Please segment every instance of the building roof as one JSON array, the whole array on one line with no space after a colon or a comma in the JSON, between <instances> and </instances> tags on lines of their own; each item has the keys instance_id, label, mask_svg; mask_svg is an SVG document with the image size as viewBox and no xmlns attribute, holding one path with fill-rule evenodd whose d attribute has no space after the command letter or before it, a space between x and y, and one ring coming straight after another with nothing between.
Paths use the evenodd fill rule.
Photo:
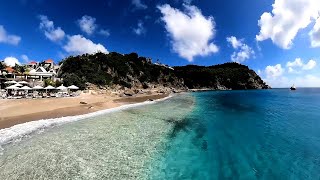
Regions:
<instances>
[{"instance_id":1,"label":"building roof","mask_svg":"<svg viewBox=\"0 0 320 180\"><path fill-rule=\"evenodd\" d=\"M49 72L47 71L42 67L41 66L35 69L32 69L29 73L29 75L36 76L52 76L56 74L55 72Z\"/></svg>"},{"instance_id":2,"label":"building roof","mask_svg":"<svg viewBox=\"0 0 320 180\"><path fill-rule=\"evenodd\" d=\"M13 73L14 71L14 69L13 68L8 66L8 67L5 68L5 70L9 73Z\"/></svg>"},{"instance_id":3,"label":"building roof","mask_svg":"<svg viewBox=\"0 0 320 180\"><path fill-rule=\"evenodd\" d=\"M47 73L47 72L43 67L39 67L35 69L32 69L30 72L30 74L43 73Z\"/></svg>"},{"instance_id":4,"label":"building roof","mask_svg":"<svg viewBox=\"0 0 320 180\"><path fill-rule=\"evenodd\" d=\"M37 64L37 62L33 61L32 61L28 64L33 65Z\"/></svg>"},{"instance_id":5,"label":"building roof","mask_svg":"<svg viewBox=\"0 0 320 180\"><path fill-rule=\"evenodd\" d=\"M44 61L47 63L51 63L55 62L51 59L48 59Z\"/></svg>"}]
</instances>

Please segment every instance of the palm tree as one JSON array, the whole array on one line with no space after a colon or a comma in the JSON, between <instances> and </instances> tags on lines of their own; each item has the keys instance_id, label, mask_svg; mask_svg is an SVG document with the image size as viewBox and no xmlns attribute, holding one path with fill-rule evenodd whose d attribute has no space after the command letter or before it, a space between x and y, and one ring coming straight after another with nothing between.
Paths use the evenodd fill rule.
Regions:
<instances>
[{"instance_id":1,"label":"palm tree","mask_svg":"<svg viewBox=\"0 0 320 180\"><path fill-rule=\"evenodd\" d=\"M24 74L26 71L26 67L25 66L21 66L17 64L16 64L14 68L15 70L18 74Z\"/></svg>"}]
</instances>

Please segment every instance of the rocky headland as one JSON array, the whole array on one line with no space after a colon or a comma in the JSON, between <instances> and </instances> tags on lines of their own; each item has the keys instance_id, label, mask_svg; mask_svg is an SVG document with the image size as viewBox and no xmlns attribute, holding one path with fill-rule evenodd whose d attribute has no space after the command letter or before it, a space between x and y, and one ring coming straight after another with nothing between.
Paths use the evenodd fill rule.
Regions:
<instances>
[{"instance_id":1,"label":"rocky headland","mask_svg":"<svg viewBox=\"0 0 320 180\"><path fill-rule=\"evenodd\" d=\"M247 66L236 63L228 63L210 66L201 66L191 65L175 67L171 67L158 63L152 63L151 59L140 57L135 53L127 54L123 55L118 53L113 52L108 54L101 53L91 54L86 54L79 56L72 56L65 59L60 62L61 68L58 75L63 81L64 85L69 85L73 84L78 86L84 90L90 90L94 93L101 94L107 94L113 96L132 96L140 94L169 93L177 93L191 89L204 90L230 90L253 89L266 89L270 88L256 73Z\"/></svg>"}]
</instances>

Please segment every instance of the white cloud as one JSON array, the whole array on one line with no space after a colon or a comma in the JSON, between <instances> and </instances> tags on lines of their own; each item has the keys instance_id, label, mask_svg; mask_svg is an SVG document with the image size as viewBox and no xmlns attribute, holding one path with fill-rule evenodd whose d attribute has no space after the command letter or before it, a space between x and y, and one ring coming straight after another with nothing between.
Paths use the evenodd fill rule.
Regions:
<instances>
[{"instance_id":1,"label":"white cloud","mask_svg":"<svg viewBox=\"0 0 320 180\"><path fill-rule=\"evenodd\" d=\"M236 37L232 36L231 37L227 37L227 42L229 42L232 46L235 50L236 49L242 46L243 43L241 41L243 40L238 40Z\"/></svg>"},{"instance_id":2,"label":"white cloud","mask_svg":"<svg viewBox=\"0 0 320 180\"><path fill-rule=\"evenodd\" d=\"M285 66L290 67L302 67L303 66L303 62L302 62L301 58L296 58L295 61L289 62L291 61L287 62L287 65Z\"/></svg>"},{"instance_id":3,"label":"white cloud","mask_svg":"<svg viewBox=\"0 0 320 180\"><path fill-rule=\"evenodd\" d=\"M17 64L20 65L20 63L18 59L14 57L7 57L3 60L4 62L7 66L13 67Z\"/></svg>"},{"instance_id":4,"label":"white cloud","mask_svg":"<svg viewBox=\"0 0 320 180\"><path fill-rule=\"evenodd\" d=\"M174 8L167 4L158 7L162 14L162 19L165 23L165 27L172 40L171 42L173 47L173 50L179 54L179 56L186 59L190 62L192 62L195 56L206 56L219 51L218 47L214 43L210 42L215 36L216 32L215 27L215 23L214 18L210 16L208 17L203 16L201 11L196 6L184 5L185 9L184 12Z\"/></svg>"},{"instance_id":5,"label":"white cloud","mask_svg":"<svg viewBox=\"0 0 320 180\"><path fill-rule=\"evenodd\" d=\"M272 39L273 43L280 47L284 49L290 49L296 36L298 31L305 28L319 17L320 7L320 0L276 0L272 6L273 8L272 13L268 12L264 12L260 18L258 24L260 27L260 33L256 37L256 41L263 41L267 39Z\"/></svg>"},{"instance_id":6,"label":"white cloud","mask_svg":"<svg viewBox=\"0 0 320 180\"><path fill-rule=\"evenodd\" d=\"M284 87L287 88L291 86L294 84L299 87L320 87L320 78L319 74L306 74L304 73L308 71L302 71L300 70L308 70L313 69L316 65L316 61L312 60L309 60L308 63L303 63L303 61L299 58L298 58L294 60L296 61L289 62L288 61L286 65L288 69L287 74L284 68L282 68L281 64L278 64L274 66L267 66L265 70L262 74L260 74L265 82L272 87L276 87L280 88ZM300 71L296 71L299 67Z\"/></svg>"},{"instance_id":7,"label":"white cloud","mask_svg":"<svg viewBox=\"0 0 320 180\"><path fill-rule=\"evenodd\" d=\"M85 15L80 19L78 20L78 24L81 30L89 35L93 34L96 29L97 29L96 18L86 15Z\"/></svg>"},{"instance_id":8,"label":"white cloud","mask_svg":"<svg viewBox=\"0 0 320 180\"><path fill-rule=\"evenodd\" d=\"M292 76L294 77L281 76L277 78L272 78L274 79L267 78L263 79L267 84L274 88L288 88L295 84L295 86L300 87L320 87L320 76L318 76L310 74L305 74L307 75Z\"/></svg>"},{"instance_id":9,"label":"white cloud","mask_svg":"<svg viewBox=\"0 0 320 180\"><path fill-rule=\"evenodd\" d=\"M5 29L1 24L0 27L0 43L5 43L14 45L18 45L21 40L21 37L20 37L16 35L7 34L6 30Z\"/></svg>"},{"instance_id":10,"label":"white cloud","mask_svg":"<svg viewBox=\"0 0 320 180\"><path fill-rule=\"evenodd\" d=\"M96 22L96 18L87 15L83 15L82 18L77 21L78 24L81 30L87 34L87 35L91 35L97 32L99 34L103 36L108 37L110 36L110 34L109 30L104 29L100 29L98 24Z\"/></svg>"},{"instance_id":11,"label":"white cloud","mask_svg":"<svg viewBox=\"0 0 320 180\"><path fill-rule=\"evenodd\" d=\"M279 64L272 66L270 65L265 68L264 72L260 72L260 74L258 75L262 76L263 80L269 85L274 88L277 87L277 88L282 87L290 87L290 83L287 77L284 77L283 74L285 73L285 69L283 68L282 68L281 64Z\"/></svg>"},{"instance_id":12,"label":"white cloud","mask_svg":"<svg viewBox=\"0 0 320 180\"><path fill-rule=\"evenodd\" d=\"M280 76L276 78L263 78L263 81L267 84L273 88L288 88L292 86L293 83L294 85L294 81L290 81L287 77L281 76Z\"/></svg>"},{"instance_id":13,"label":"white cloud","mask_svg":"<svg viewBox=\"0 0 320 180\"><path fill-rule=\"evenodd\" d=\"M241 48L240 51L236 52L235 52L231 55L231 59L232 61L240 63L243 62L251 57L255 54L253 50L247 45L244 44Z\"/></svg>"},{"instance_id":14,"label":"white cloud","mask_svg":"<svg viewBox=\"0 0 320 180\"><path fill-rule=\"evenodd\" d=\"M301 77L297 77L291 82L294 83L296 86L301 87L320 87L320 77L318 76L313 75L309 74L306 75Z\"/></svg>"},{"instance_id":15,"label":"white cloud","mask_svg":"<svg viewBox=\"0 0 320 180\"><path fill-rule=\"evenodd\" d=\"M65 34L63 30L59 27L58 28L50 32L46 31L45 33L46 37L52 41L58 41L64 38Z\"/></svg>"},{"instance_id":16,"label":"white cloud","mask_svg":"<svg viewBox=\"0 0 320 180\"><path fill-rule=\"evenodd\" d=\"M74 35L68 37L68 43L63 47L66 52L76 55L88 53L91 54L98 52L108 53L107 49L102 45L93 43L91 40L87 39L80 35Z\"/></svg>"},{"instance_id":17,"label":"white cloud","mask_svg":"<svg viewBox=\"0 0 320 180\"><path fill-rule=\"evenodd\" d=\"M314 47L320 47L320 17L319 17L316 22L316 23L313 28L310 32L309 34L311 42L311 46Z\"/></svg>"},{"instance_id":18,"label":"white cloud","mask_svg":"<svg viewBox=\"0 0 320 180\"><path fill-rule=\"evenodd\" d=\"M262 73L262 72L259 68L257 71L258 76L259 75L263 74Z\"/></svg>"},{"instance_id":19,"label":"white cloud","mask_svg":"<svg viewBox=\"0 0 320 180\"><path fill-rule=\"evenodd\" d=\"M109 30L107 30L101 29L99 32L99 34L105 36L105 37L109 37L110 35L110 34Z\"/></svg>"},{"instance_id":20,"label":"white cloud","mask_svg":"<svg viewBox=\"0 0 320 180\"><path fill-rule=\"evenodd\" d=\"M141 9L146 9L149 7L147 5L141 2L141 0L132 0L132 4L136 7L134 8Z\"/></svg>"},{"instance_id":21,"label":"white cloud","mask_svg":"<svg viewBox=\"0 0 320 180\"><path fill-rule=\"evenodd\" d=\"M291 73L299 73L299 72L295 70L291 67L288 67L288 72Z\"/></svg>"},{"instance_id":22,"label":"white cloud","mask_svg":"<svg viewBox=\"0 0 320 180\"><path fill-rule=\"evenodd\" d=\"M300 59L302 58L296 58L295 61L290 62L292 61L287 62L286 66L288 67L288 72L293 73L299 73L301 69L302 70L310 70L316 67L316 61L311 59L312 60L309 60L305 65L304 62Z\"/></svg>"},{"instance_id":23,"label":"white cloud","mask_svg":"<svg viewBox=\"0 0 320 180\"><path fill-rule=\"evenodd\" d=\"M30 61L30 60L27 55L23 54L22 56L21 54L21 58L25 63L26 61L26 63Z\"/></svg>"},{"instance_id":24,"label":"white cloud","mask_svg":"<svg viewBox=\"0 0 320 180\"><path fill-rule=\"evenodd\" d=\"M145 33L146 31L144 27L144 25L142 21L139 21L136 28L133 29L133 32L137 35L141 35Z\"/></svg>"},{"instance_id":25,"label":"white cloud","mask_svg":"<svg viewBox=\"0 0 320 180\"><path fill-rule=\"evenodd\" d=\"M232 61L240 63L243 62L248 59L252 57L255 53L252 49L252 48L247 45L248 44L243 43L243 39L238 40L236 37L232 36L231 37L227 37L227 42L229 42L236 51L231 55L231 59Z\"/></svg>"},{"instance_id":26,"label":"white cloud","mask_svg":"<svg viewBox=\"0 0 320 180\"><path fill-rule=\"evenodd\" d=\"M281 76L284 72L285 71L282 67L281 64L278 64L274 66L270 66L270 65L266 67L265 71L267 78L274 79Z\"/></svg>"},{"instance_id":27,"label":"white cloud","mask_svg":"<svg viewBox=\"0 0 320 180\"><path fill-rule=\"evenodd\" d=\"M63 39L65 35L65 32L60 28L62 27L55 28L53 21L50 21L47 16L41 15L39 17L40 21L41 21L39 26L41 30L43 30L45 34L46 37L50 40L55 42L59 41Z\"/></svg>"},{"instance_id":28,"label":"white cloud","mask_svg":"<svg viewBox=\"0 0 320 180\"><path fill-rule=\"evenodd\" d=\"M314 60L309 60L309 62L308 63L304 65L302 69L305 70L309 70L313 69L316 65L316 61Z\"/></svg>"}]
</instances>

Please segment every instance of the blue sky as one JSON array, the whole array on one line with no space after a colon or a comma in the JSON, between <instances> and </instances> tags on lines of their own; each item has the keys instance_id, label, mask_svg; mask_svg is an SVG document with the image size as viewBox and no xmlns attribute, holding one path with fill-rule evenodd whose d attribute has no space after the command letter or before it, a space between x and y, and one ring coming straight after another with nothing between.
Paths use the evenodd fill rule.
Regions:
<instances>
[{"instance_id":1,"label":"blue sky","mask_svg":"<svg viewBox=\"0 0 320 180\"><path fill-rule=\"evenodd\" d=\"M247 0L214 0L210 1L188 0L174 0L168 1L160 0L125 0L121 1L113 0L69 1L57 0L13 0L0 2L0 60L5 60L9 65L15 62L24 63L32 60L39 61L50 58L57 62L70 55L75 55L87 52L92 53L97 51L126 53L135 52L142 56L151 57L154 61L158 59L162 62L173 66L190 64L209 65L234 61L247 65L256 71L270 84L274 87L287 87L294 83L298 86L320 86L320 70L318 63L320 56L320 3L315 0L261 0L257 1Z\"/></svg>"}]
</instances>

